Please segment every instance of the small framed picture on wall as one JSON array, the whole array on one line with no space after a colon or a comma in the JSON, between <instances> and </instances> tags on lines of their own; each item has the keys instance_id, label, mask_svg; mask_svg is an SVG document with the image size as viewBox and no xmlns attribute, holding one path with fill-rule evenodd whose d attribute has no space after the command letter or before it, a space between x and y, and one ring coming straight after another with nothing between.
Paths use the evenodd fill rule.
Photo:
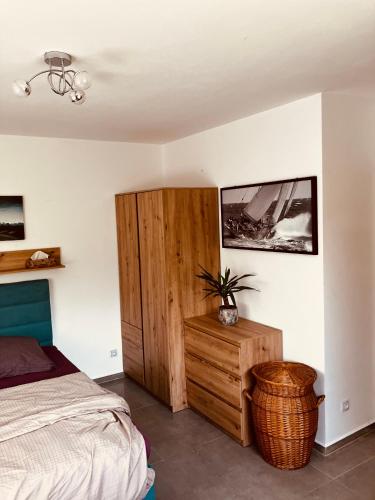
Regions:
<instances>
[{"instance_id":1,"label":"small framed picture on wall","mask_svg":"<svg viewBox=\"0 0 375 500\"><path fill-rule=\"evenodd\" d=\"M308 177L222 188L221 197L222 247L227 248L237 248L241 249L318 255L317 192L317 177Z\"/></svg>"},{"instance_id":2,"label":"small framed picture on wall","mask_svg":"<svg viewBox=\"0 0 375 500\"><path fill-rule=\"evenodd\" d=\"M0 196L0 241L22 240L25 239L24 219L23 204L23 196Z\"/></svg>"}]
</instances>

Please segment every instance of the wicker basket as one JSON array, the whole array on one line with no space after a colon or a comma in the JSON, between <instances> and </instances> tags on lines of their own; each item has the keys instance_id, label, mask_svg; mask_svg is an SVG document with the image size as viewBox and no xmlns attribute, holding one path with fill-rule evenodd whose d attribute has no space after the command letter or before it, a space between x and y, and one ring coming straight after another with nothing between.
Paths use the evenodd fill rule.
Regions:
<instances>
[{"instance_id":1,"label":"wicker basket","mask_svg":"<svg viewBox=\"0 0 375 500\"><path fill-rule=\"evenodd\" d=\"M256 380L256 385L251 397L247 392L247 396L252 402L252 412L256 441L259 449L265 461L280 469L297 469L303 467L309 462L318 424L318 406L324 400L324 396L317 397L314 392L313 385L317 376L315 370L305 364L279 361L258 364L251 370Z\"/></svg>"},{"instance_id":2,"label":"wicker basket","mask_svg":"<svg viewBox=\"0 0 375 500\"><path fill-rule=\"evenodd\" d=\"M57 265L57 263L56 258L52 255L51 254L48 258L44 259L32 260L31 258L27 259L26 264L26 268L37 268L52 267Z\"/></svg>"}]
</instances>

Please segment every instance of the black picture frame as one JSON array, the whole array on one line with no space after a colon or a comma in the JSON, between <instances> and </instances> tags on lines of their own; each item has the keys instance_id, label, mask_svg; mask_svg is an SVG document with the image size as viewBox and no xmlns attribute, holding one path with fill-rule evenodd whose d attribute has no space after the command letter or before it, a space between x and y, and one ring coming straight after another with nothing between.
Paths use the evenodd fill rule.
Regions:
<instances>
[{"instance_id":1,"label":"black picture frame","mask_svg":"<svg viewBox=\"0 0 375 500\"><path fill-rule=\"evenodd\" d=\"M5 241L25 240L24 210L23 205L23 196L4 196L0 195L0 242Z\"/></svg>"},{"instance_id":2,"label":"black picture frame","mask_svg":"<svg viewBox=\"0 0 375 500\"><path fill-rule=\"evenodd\" d=\"M318 219L317 196L317 176L303 177L220 188L221 210L221 227L222 247L226 248L299 254L318 255Z\"/></svg>"}]
</instances>

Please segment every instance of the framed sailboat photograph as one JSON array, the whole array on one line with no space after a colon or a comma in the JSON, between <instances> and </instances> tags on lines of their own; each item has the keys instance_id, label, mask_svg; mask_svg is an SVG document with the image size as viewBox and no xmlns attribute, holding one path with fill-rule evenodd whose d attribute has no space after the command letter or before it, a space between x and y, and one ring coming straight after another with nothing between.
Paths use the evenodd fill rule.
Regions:
<instances>
[{"instance_id":1,"label":"framed sailboat photograph","mask_svg":"<svg viewBox=\"0 0 375 500\"><path fill-rule=\"evenodd\" d=\"M221 197L222 247L231 248L318 255L317 197L317 176L309 177L221 188Z\"/></svg>"}]
</instances>

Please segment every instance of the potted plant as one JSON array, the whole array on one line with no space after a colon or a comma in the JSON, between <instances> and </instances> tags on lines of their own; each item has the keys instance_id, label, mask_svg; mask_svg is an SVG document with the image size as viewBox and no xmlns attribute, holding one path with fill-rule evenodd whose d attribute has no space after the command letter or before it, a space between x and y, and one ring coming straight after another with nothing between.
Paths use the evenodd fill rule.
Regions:
<instances>
[{"instance_id":1,"label":"potted plant","mask_svg":"<svg viewBox=\"0 0 375 500\"><path fill-rule=\"evenodd\" d=\"M219 271L216 278L204 268L201 265L202 273L195 276L205 281L209 287L202 290L206 292L205 298L212 296L220 296L224 304L219 307L218 318L225 325L234 325L238 320L238 311L235 299L234 294L244 290L256 290L255 288L245 285L239 285L239 283L242 279L255 275L253 274L245 274L241 276L230 276L230 268L226 268L223 276ZM231 298L232 304L228 303Z\"/></svg>"}]
</instances>

